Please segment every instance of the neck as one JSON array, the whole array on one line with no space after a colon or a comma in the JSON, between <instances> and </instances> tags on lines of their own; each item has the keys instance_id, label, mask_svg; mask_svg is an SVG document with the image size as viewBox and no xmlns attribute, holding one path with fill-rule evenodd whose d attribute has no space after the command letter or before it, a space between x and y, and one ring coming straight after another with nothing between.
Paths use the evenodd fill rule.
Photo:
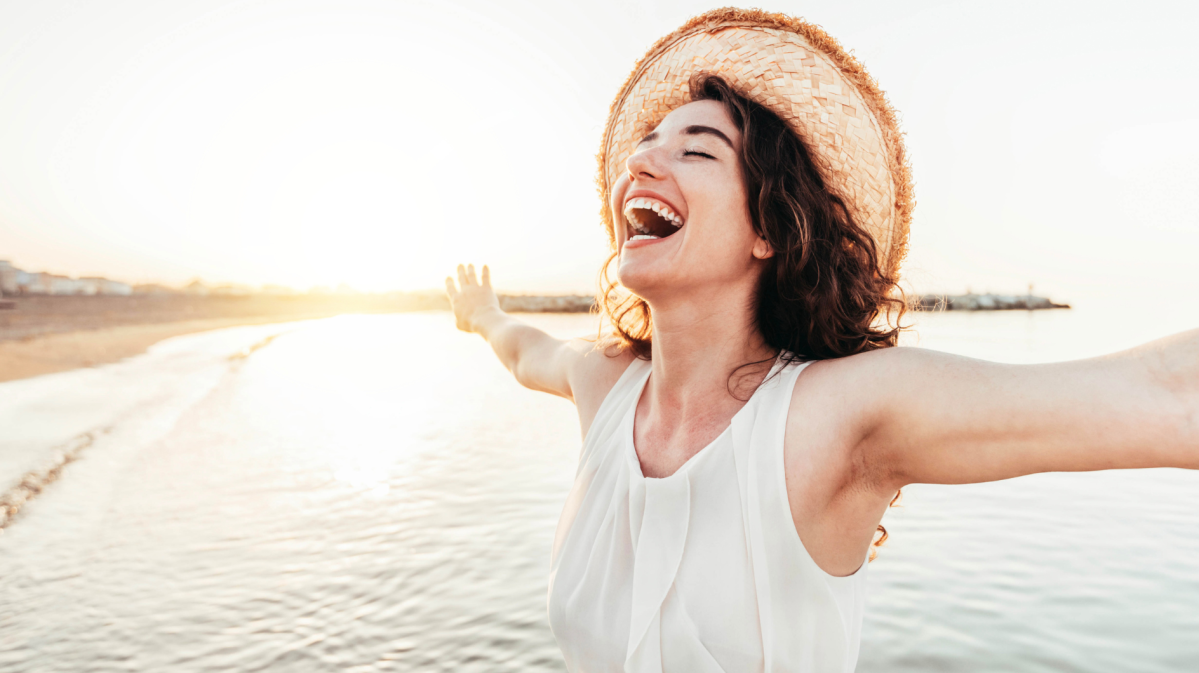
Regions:
<instances>
[{"instance_id":1,"label":"neck","mask_svg":"<svg viewBox=\"0 0 1199 673\"><path fill-rule=\"evenodd\" d=\"M753 289L728 288L715 294L669 302L650 303L653 318L652 373L649 392L652 406L686 417L703 415L710 410L731 404L738 405L751 393L769 370L778 352L766 344L756 325ZM744 365L758 362L762 364L737 370Z\"/></svg>"}]
</instances>

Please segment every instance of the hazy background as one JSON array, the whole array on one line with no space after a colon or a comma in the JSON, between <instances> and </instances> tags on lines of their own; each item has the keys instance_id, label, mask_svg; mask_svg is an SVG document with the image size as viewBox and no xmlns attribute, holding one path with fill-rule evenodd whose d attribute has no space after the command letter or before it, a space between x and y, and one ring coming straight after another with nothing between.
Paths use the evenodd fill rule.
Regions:
<instances>
[{"instance_id":1,"label":"hazy background","mask_svg":"<svg viewBox=\"0 0 1199 673\"><path fill-rule=\"evenodd\" d=\"M132 281L278 283L300 288L348 283L361 290L434 288L457 261L490 262L502 290L548 292L590 291L606 244L597 217L594 158L609 103L636 60L654 40L714 4L690 2L361 2L86 2L2 0L0 14L0 254L21 268ZM906 275L916 290L1021 292L1033 281L1039 293L1075 303L1152 295L1159 300L1190 299L1199 233L1199 130L1199 47L1193 35L1199 13L1194 3L1009 2L888 2L772 2L767 9L799 15L823 26L864 61L902 115L918 196Z\"/></svg>"}]
</instances>

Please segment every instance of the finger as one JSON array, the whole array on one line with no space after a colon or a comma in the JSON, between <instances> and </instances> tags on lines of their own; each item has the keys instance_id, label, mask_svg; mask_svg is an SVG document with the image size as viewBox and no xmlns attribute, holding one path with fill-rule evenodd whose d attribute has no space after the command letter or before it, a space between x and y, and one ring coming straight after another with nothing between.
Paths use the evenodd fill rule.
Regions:
<instances>
[{"instance_id":1,"label":"finger","mask_svg":"<svg viewBox=\"0 0 1199 673\"><path fill-rule=\"evenodd\" d=\"M487 288L491 288L491 284L489 268L486 264L482 268L482 285Z\"/></svg>"},{"instance_id":2,"label":"finger","mask_svg":"<svg viewBox=\"0 0 1199 673\"><path fill-rule=\"evenodd\" d=\"M475 269L472 263L467 268L467 277L472 286L479 284L477 278Z\"/></svg>"},{"instance_id":3,"label":"finger","mask_svg":"<svg viewBox=\"0 0 1199 673\"><path fill-rule=\"evenodd\" d=\"M465 291L468 285L465 268L463 265L459 264L457 268L458 283L463 292Z\"/></svg>"},{"instance_id":4,"label":"finger","mask_svg":"<svg viewBox=\"0 0 1199 673\"><path fill-rule=\"evenodd\" d=\"M445 282L447 292L451 298L455 297L457 294L457 290L453 280L451 277L447 276Z\"/></svg>"}]
</instances>

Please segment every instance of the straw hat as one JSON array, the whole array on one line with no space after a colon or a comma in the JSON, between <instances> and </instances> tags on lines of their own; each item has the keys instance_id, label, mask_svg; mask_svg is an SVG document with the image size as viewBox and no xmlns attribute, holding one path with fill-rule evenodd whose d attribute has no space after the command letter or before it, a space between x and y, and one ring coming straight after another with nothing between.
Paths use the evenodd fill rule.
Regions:
<instances>
[{"instance_id":1,"label":"straw hat","mask_svg":"<svg viewBox=\"0 0 1199 673\"><path fill-rule=\"evenodd\" d=\"M600 182L605 218L610 221L610 191L640 139L674 109L689 102L689 77L702 70L720 75L742 94L775 112L808 142L831 187L846 200L856 220L876 239L881 269L893 276L905 255L913 201L911 179L895 114L884 95L860 63L820 28L787 15L724 7L698 16L656 43L638 63L611 106L600 154Z\"/></svg>"}]
</instances>

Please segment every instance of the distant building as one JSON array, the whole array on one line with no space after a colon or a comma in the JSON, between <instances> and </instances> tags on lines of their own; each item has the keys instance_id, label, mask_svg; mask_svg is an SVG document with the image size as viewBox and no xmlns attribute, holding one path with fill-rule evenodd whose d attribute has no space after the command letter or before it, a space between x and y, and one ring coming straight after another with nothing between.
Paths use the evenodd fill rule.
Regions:
<instances>
[{"instance_id":1,"label":"distant building","mask_svg":"<svg viewBox=\"0 0 1199 673\"><path fill-rule=\"evenodd\" d=\"M79 280L85 284L83 294L96 295L105 295L128 296L133 294L133 287L129 284L101 277L86 277Z\"/></svg>"},{"instance_id":2,"label":"distant building","mask_svg":"<svg viewBox=\"0 0 1199 673\"><path fill-rule=\"evenodd\" d=\"M76 295L83 294L85 284L81 280L59 275L45 274L49 279L49 294L58 295Z\"/></svg>"},{"instance_id":3,"label":"distant building","mask_svg":"<svg viewBox=\"0 0 1199 673\"><path fill-rule=\"evenodd\" d=\"M129 284L100 277L75 278L42 272L28 272L15 267L8 261L0 259L0 296L35 295L131 295L134 289Z\"/></svg>"},{"instance_id":4,"label":"distant building","mask_svg":"<svg viewBox=\"0 0 1199 673\"><path fill-rule=\"evenodd\" d=\"M18 274L22 273L20 270L12 266L11 262L4 260L0 260L0 296L12 296L18 294L19 290L18 281Z\"/></svg>"},{"instance_id":5,"label":"distant building","mask_svg":"<svg viewBox=\"0 0 1199 673\"><path fill-rule=\"evenodd\" d=\"M52 293L51 288L52 287L51 280L52 275L44 272L31 272L27 274L26 282L22 285L21 292L23 294L47 295Z\"/></svg>"}]
</instances>

